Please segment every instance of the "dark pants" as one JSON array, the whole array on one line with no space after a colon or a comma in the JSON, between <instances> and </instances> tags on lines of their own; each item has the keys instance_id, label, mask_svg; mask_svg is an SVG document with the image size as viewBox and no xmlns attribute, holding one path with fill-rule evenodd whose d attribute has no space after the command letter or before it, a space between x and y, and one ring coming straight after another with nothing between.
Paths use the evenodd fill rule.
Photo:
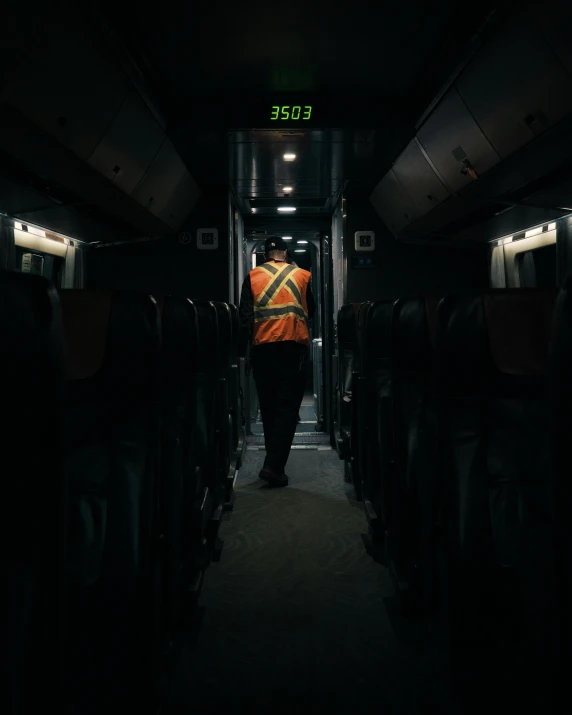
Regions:
<instances>
[{"instance_id":1,"label":"dark pants","mask_svg":"<svg viewBox=\"0 0 572 715\"><path fill-rule=\"evenodd\" d=\"M298 415L305 389L306 375L307 348L294 342L289 342L263 344L252 349L252 368L257 389L264 430L266 453L265 465L279 475L283 474L296 430Z\"/></svg>"}]
</instances>

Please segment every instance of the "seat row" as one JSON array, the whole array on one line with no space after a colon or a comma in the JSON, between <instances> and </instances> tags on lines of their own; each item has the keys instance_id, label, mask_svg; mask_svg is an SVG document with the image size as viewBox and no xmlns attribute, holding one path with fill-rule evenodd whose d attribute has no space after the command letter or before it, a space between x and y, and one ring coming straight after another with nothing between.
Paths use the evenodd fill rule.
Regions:
<instances>
[{"instance_id":1,"label":"seat row","mask_svg":"<svg viewBox=\"0 0 572 715\"><path fill-rule=\"evenodd\" d=\"M490 291L481 294L409 298L343 306L338 315L338 374L336 440L347 478L363 500L371 529L384 545L384 555L403 603L430 617L445 614L450 645L472 652L485 644L499 653L514 653L517 644L519 662L539 664L539 659L550 660L558 643L568 653L569 637L563 638L560 625L569 611L568 570L570 566L570 459L567 442L571 427L572 285L570 279L557 297L555 292L530 289Z\"/></svg>"},{"instance_id":2,"label":"seat row","mask_svg":"<svg viewBox=\"0 0 572 715\"><path fill-rule=\"evenodd\" d=\"M219 556L223 544L218 532L224 509L232 506L234 481L245 445L238 365L238 314L235 306L168 296L64 290L59 295L49 283L39 277L5 272L0 274L0 330L5 420L1 440L5 467L2 560L10 581L10 608L4 614L7 638L3 639L13 714L38 710L39 701L59 704L62 713L73 704L80 713L132 708L138 696L145 708L152 703L151 683L175 633L195 604L207 565Z\"/></svg>"}]
</instances>

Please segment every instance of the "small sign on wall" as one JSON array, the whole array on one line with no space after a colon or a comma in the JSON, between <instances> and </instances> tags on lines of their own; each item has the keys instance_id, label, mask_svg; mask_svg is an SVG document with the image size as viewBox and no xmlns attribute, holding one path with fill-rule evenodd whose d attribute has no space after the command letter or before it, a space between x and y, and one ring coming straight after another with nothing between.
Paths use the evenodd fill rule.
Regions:
<instances>
[{"instance_id":1,"label":"small sign on wall","mask_svg":"<svg viewBox=\"0 0 572 715\"><path fill-rule=\"evenodd\" d=\"M38 275L43 275L43 270L44 260L43 256L37 254L27 253L23 253L22 258L21 273L28 273Z\"/></svg>"},{"instance_id":2,"label":"small sign on wall","mask_svg":"<svg viewBox=\"0 0 572 715\"><path fill-rule=\"evenodd\" d=\"M200 250L214 250L218 249L218 229L214 228L202 228L197 230L197 248Z\"/></svg>"},{"instance_id":3,"label":"small sign on wall","mask_svg":"<svg viewBox=\"0 0 572 715\"><path fill-rule=\"evenodd\" d=\"M358 252L370 252L375 250L375 236L374 232L370 231L359 231L355 233L355 250Z\"/></svg>"}]
</instances>

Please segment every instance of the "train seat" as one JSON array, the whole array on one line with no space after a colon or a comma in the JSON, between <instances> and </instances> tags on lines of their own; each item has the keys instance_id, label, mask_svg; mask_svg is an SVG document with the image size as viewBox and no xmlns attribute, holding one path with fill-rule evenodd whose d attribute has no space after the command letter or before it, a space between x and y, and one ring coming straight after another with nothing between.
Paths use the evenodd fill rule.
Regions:
<instances>
[{"instance_id":1,"label":"train seat","mask_svg":"<svg viewBox=\"0 0 572 715\"><path fill-rule=\"evenodd\" d=\"M234 304L230 304L232 331L231 354L230 385L230 410L232 422L232 452L234 456L234 464L236 469L240 469L245 442L245 438L243 408L240 384L240 366L239 349L240 325L238 309Z\"/></svg>"},{"instance_id":2,"label":"train seat","mask_svg":"<svg viewBox=\"0 0 572 715\"><path fill-rule=\"evenodd\" d=\"M434 401L432 400L433 348L431 337L435 323L437 299L424 297L398 299L394 306L391 324L391 356L393 465L386 491L392 496L389 502L388 553L398 581L403 587L402 595L410 597L427 613L433 609L436 593L437 564L435 534L438 506L436 472L436 441Z\"/></svg>"},{"instance_id":3,"label":"train seat","mask_svg":"<svg viewBox=\"0 0 572 715\"><path fill-rule=\"evenodd\" d=\"M488 292L481 296L447 296L440 305L437 335L439 410L439 464L442 481L444 525L448 559L450 633L453 645L494 648L497 675L506 662L517 664L522 678L534 662L538 667L546 650L554 594L551 585L553 565L553 519L549 493L551 464L549 408L546 393L549 341L555 295L553 291L521 289Z\"/></svg>"},{"instance_id":4,"label":"train seat","mask_svg":"<svg viewBox=\"0 0 572 715\"><path fill-rule=\"evenodd\" d=\"M233 486L236 460L236 454L233 449L232 441L233 427L231 409L231 383L233 335L232 326L232 313L229 305L222 302L215 302L215 307L217 311L219 340L217 355L217 370L218 374L217 393L217 430L219 455L217 485L218 503L224 504L230 497Z\"/></svg>"},{"instance_id":5,"label":"train seat","mask_svg":"<svg viewBox=\"0 0 572 715\"><path fill-rule=\"evenodd\" d=\"M160 571L158 514L161 334L157 304L149 295L120 292L109 294L65 289L60 295L67 356L68 386L66 412L66 469L69 488L69 516L67 566L69 588L70 678L77 698L102 699L102 703L131 703L142 677L150 677L153 658L160 636L158 625L160 599L156 586Z\"/></svg>"},{"instance_id":6,"label":"train seat","mask_svg":"<svg viewBox=\"0 0 572 715\"><path fill-rule=\"evenodd\" d=\"M2 543L1 552L5 606L2 610L2 676L5 703L9 712L38 712L45 706L46 699L63 712L63 695L64 613L62 607L64 588L65 500L63 404L65 381L62 327L57 292L44 278L2 271L0 275L0 369L3 375L2 400L4 416L0 439L4 463L2 485Z\"/></svg>"},{"instance_id":7,"label":"train seat","mask_svg":"<svg viewBox=\"0 0 572 715\"><path fill-rule=\"evenodd\" d=\"M569 673L568 666L572 649L572 620L570 616L570 562L572 551L572 530L570 522L570 506L572 502L572 485L570 479L570 436L572 432L572 414L570 407L572 400L572 277L569 277L560 291L556 302L551 343L549 395L551 415L551 431L553 436L552 497L554 508L556 538L555 563L557 594L555 653L556 701L565 702L569 697Z\"/></svg>"},{"instance_id":8,"label":"train seat","mask_svg":"<svg viewBox=\"0 0 572 715\"><path fill-rule=\"evenodd\" d=\"M379 536L384 536L385 532L387 515L385 510L387 477L389 473L391 462L391 411L390 350L390 332L393 300L385 300L372 303L361 313L365 323L359 335L360 339L361 371L358 380L358 417L360 448L359 472L362 480L362 489L366 512L372 530Z\"/></svg>"},{"instance_id":9,"label":"train seat","mask_svg":"<svg viewBox=\"0 0 572 715\"><path fill-rule=\"evenodd\" d=\"M349 458L351 426L351 409L354 353L357 341L357 323L355 305L347 304L341 307L338 313L337 324L338 356L338 369L336 439L337 449L340 459L344 460Z\"/></svg>"},{"instance_id":10,"label":"train seat","mask_svg":"<svg viewBox=\"0 0 572 715\"><path fill-rule=\"evenodd\" d=\"M198 483L198 498L195 504L195 512L194 523L200 524L200 531L212 552L212 520L216 507L220 501L219 478L219 447L217 433L217 387L219 370L218 363L219 340L218 313L213 302L193 301L196 308L199 324L199 334L200 346L197 358L197 380L195 432L194 449ZM192 592L197 595L200 585L200 576L198 576Z\"/></svg>"},{"instance_id":11,"label":"train seat","mask_svg":"<svg viewBox=\"0 0 572 715\"><path fill-rule=\"evenodd\" d=\"M198 570L204 566L205 559L199 558L200 526L193 523L194 505L199 497L199 482L196 471L194 445L197 359L199 348L198 318L196 308L189 299L172 296L156 297L161 313L162 341L162 371L161 472L160 510L165 562L165 598L163 606L163 629L166 634L172 633L181 619L182 599Z\"/></svg>"}]
</instances>

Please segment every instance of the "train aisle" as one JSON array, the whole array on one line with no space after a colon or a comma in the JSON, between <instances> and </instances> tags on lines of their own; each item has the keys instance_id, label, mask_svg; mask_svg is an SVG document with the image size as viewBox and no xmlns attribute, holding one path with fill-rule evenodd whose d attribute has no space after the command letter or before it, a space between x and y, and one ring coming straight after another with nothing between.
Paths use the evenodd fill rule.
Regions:
<instances>
[{"instance_id":1,"label":"train aisle","mask_svg":"<svg viewBox=\"0 0 572 715\"><path fill-rule=\"evenodd\" d=\"M291 486L278 490L270 489L256 477L263 462L264 450L248 450L236 487L236 504L222 530L225 543L221 562L210 567L201 597L202 621L194 637L187 636L169 686L169 704L163 711L171 715L189 713L374 713L380 714L451 713L444 694L444 662L419 624L406 626L399 617L389 616L396 608L388 571L369 556L364 545L365 519L362 506L354 501L352 485L344 484L337 455L329 449L293 450L288 466Z\"/></svg>"}]
</instances>

